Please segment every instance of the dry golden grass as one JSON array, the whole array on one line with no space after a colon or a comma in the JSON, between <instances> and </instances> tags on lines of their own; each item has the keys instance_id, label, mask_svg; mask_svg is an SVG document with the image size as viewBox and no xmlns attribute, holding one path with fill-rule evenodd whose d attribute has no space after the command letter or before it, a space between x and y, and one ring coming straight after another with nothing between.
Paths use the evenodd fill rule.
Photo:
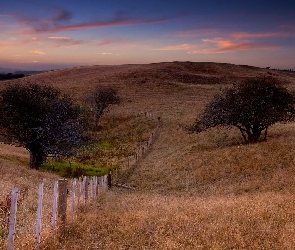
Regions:
<instances>
[{"instance_id":1,"label":"dry golden grass","mask_svg":"<svg viewBox=\"0 0 295 250\"><path fill-rule=\"evenodd\" d=\"M99 135L105 140L111 139L124 142L124 148L115 148L119 154L112 159L117 164L121 164L120 155L128 154L143 140L148 136L148 130L153 128L153 123L144 124L144 120L136 120L139 112L151 112L156 117L161 117L162 124L159 136L148 152L125 181L127 185L136 187L136 191L119 190L115 188L104 196L94 205L81 211L79 223L73 222L68 225L68 233L64 239L54 245L46 241L43 246L44 249L230 249L294 249L295 229L295 184L294 157L295 141L295 124L278 124L270 127L268 141L253 145L244 145L239 133L235 129L218 128L198 134L188 134L182 127L191 124L207 102L224 87L228 87L232 83L239 83L242 79L263 74L273 75L287 83L288 88L295 89L295 73L283 72L236 65L192 62L142 65L102 66L84 67L54 71L13 81L48 83L55 85L70 94L81 103L85 102L86 98L98 83L115 86L122 97L122 105L112 107L103 118L102 127L108 133ZM6 152L0 151L0 159L4 163L0 169L2 176L0 183L6 190L3 195L15 185L33 187L37 192L37 183L45 178L49 182L58 177L27 169L28 157L21 148Z\"/></svg>"},{"instance_id":2,"label":"dry golden grass","mask_svg":"<svg viewBox=\"0 0 295 250\"><path fill-rule=\"evenodd\" d=\"M195 197L180 197L173 195L154 195L139 193L129 193L112 191L104 197L89 211L84 212L81 216L79 225L74 225L68 229L68 233L64 241L50 249L81 249L81 245L86 249L170 249L275 249L293 249L294 245L295 214L294 207L295 203L293 195L288 194L280 195L271 192L257 195L229 196L213 196L205 198Z\"/></svg>"}]
</instances>

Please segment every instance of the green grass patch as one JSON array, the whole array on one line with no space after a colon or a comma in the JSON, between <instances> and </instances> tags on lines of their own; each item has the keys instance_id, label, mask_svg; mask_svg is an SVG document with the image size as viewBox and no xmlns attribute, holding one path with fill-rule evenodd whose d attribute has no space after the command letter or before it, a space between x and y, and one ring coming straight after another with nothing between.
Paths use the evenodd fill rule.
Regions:
<instances>
[{"instance_id":1,"label":"green grass patch","mask_svg":"<svg viewBox=\"0 0 295 250\"><path fill-rule=\"evenodd\" d=\"M92 165L88 165L80 163L74 162L49 162L51 163L46 163L42 164L41 169L52 172L56 173L61 176L67 178L74 178L82 176L102 176L108 174L112 168L113 167L105 167Z\"/></svg>"}]
</instances>

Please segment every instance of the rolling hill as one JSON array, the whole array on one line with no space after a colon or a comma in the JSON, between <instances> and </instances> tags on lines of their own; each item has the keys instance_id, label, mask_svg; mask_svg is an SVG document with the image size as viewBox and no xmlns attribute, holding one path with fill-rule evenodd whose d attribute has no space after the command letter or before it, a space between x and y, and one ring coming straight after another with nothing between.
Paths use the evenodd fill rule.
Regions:
<instances>
[{"instance_id":1,"label":"rolling hill","mask_svg":"<svg viewBox=\"0 0 295 250\"><path fill-rule=\"evenodd\" d=\"M295 210L294 180L295 146L295 127L293 123L275 125L269 128L269 141L253 145L244 145L238 131L221 128L217 128L198 134L190 134L182 128L193 123L197 115L212 98L222 89L241 82L245 78L263 75L269 75L279 78L290 90L295 88L295 74L290 72L265 69L244 65L235 65L223 63L170 62L144 65L118 65L114 66L100 65L50 71L16 80L3 82L1 86L18 82L29 83L52 84L70 95L81 104L85 103L97 85L114 86L123 100L120 106L112 106L101 122L102 129L99 137L109 141L117 141L113 144L117 154L107 160L118 166L122 163L122 152L132 152L148 134L153 125L146 126L144 118L139 121L136 115L148 112L161 119L161 128L159 136L142 160L124 180L125 184L135 187L136 191L124 190L116 188L106 194L97 205L84 212L82 223L73 225L69 234L59 245L49 249L80 249L85 245L92 249L283 249L290 249L294 246ZM0 183L3 196L15 185L30 189L39 181L44 179L48 186L57 176L47 173L28 170L28 155L25 150L4 145L0 145L1 176ZM124 166L120 171L124 172Z\"/></svg>"}]
</instances>

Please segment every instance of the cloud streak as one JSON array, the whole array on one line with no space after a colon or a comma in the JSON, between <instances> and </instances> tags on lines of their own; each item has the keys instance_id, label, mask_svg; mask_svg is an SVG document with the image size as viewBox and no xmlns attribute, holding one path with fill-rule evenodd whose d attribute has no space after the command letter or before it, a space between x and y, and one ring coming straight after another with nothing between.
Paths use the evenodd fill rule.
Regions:
<instances>
[{"instance_id":1,"label":"cloud streak","mask_svg":"<svg viewBox=\"0 0 295 250\"><path fill-rule=\"evenodd\" d=\"M255 33L241 32L232 34L232 37L239 40L239 39L243 39L248 38L246 39L253 38L251 39L256 38L256 39L263 38L270 38L290 37L295 37L295 32L286 32L280 31L278 32L260 33Z\"/></svg>"},{"instance_id":2,"label":"cloud streak","mask_svg":"<svg viewBox=\"0 0 295 250\"><path fill-rule=\"evenodd\" d=\"M45 52L41 50L35 50L31 52L34 54L37 55L45 55Z\"/></svg>"},{"instance_id":3,"label":"cloud streak","mask_svg":"<svg viewBox=\"0 0 295 250\"><path fill-rule=\"evenodd\" d=\"M54 47L58 47L69 46L79 45L84 44L89 42L87 41L85 41L73 39L69 37L65 36L49 36L46 40L54 43Z\"/></svg>"},{"instance_id":4,"label":"cloud streak","mask_svg":"<svg viewBox=\"0 0 295 250\"><path fill-rule=\"evenodd\" d=\"M67 24L72 18L72 14L65 10L61 9L57 9L54 14L50 17L46 19L38 19L34 17L28 17L21 15L15 15L15 17L23 24L32 28L34 32L38 33L55 32L78 30L88 29L109 27L116 26L125 26L136 25L153 24L168 21L174 18L164 18L144 19L131 17L121 12L117 12L114 17L108 20L92 20L92 21L73 24Z\"/></svg>"},{"instance_id":5,"label":"cloud streak","mask_svg":"<svg viewBox=\"0 0 295 250\"><path fill-rule=\"evenodd\" d=\"M164 47L156 49L156 50L171 51L189 50L193 48L194 46L195 48L195 45L187 44L180 44L182 45L168 46Z\"/></svg>"},{"instance_id":6,"label":"cloud streak","mask_svg":"<svg viewBox=\"0 0 295 250\"><path fill-rule=\"evenodd\" d=\"M211 39L202 39L202 44L184 44L169 46L164 47L155 49L156 50L171 51L185 51L189 54L218 54L232 51L232 52L236 51L247 50L271 50L279 48L279 46L273 44L263 43L257 43L248 41L244 41L232 40L220 38L215 38Z\"/></svg>"},{"instance_id":7,"label":"cloud streak","mask_svg":"<svg viewBox=\"0 0 295 250\"><path fill-rule=\"evenodd\" d=\"M241 50L245 50L264 49L273 49L278 47L275 45L265 43L261 43L245 42L241 42L239 43L224 39L203 39L204 44L205 43L209 43L214 44L217 46L216 52L232 51Z\"/></svg>"}]
</instances>

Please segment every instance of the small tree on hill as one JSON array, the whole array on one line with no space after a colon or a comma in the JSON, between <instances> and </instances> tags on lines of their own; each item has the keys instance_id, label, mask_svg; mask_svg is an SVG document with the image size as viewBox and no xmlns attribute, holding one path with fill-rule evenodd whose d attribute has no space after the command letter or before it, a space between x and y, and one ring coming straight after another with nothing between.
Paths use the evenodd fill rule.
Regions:
<instances>
[{"instance_id":1,"label":"small tree on hill","mask_svg":"<svg viewBox=\"0 0 295 250\"><path fill-rule=\"evenodd\" d=\"M267 133L269 126L278 122L284 122L293 120L295 112L295 97L293 93L289 92L286 88L282 87L280 82L274 78L270 77L261 77L249 79L240 84L235 85L233 88L225 90L206 106L205 110L197 120L193 127L193 131L198 132L220 125L225 125L231 127L235 127L239 129L243 137L247 143L257 143L264 130L264 139L266 139Z\"/></svg>"},{"instance_id":2,"label":"small tree on hill","mask_svg":"<svg viewBox=\"0 0 295 250\"><path fill-rule=\"evenodd\" d=\"M97 129L98 125L98 124L101 117L106 109L111 105L118 104L120 103L120 99L116 90L110 87L104 87L98 86L95 91L94 94L94 102L96 114L95 115L95 125Z\"/></svg>"},{"instance_id":3,"label":"small tree on hill","mask_svg":"<svg viewBox=\"0 0 295 250\"><path fill-rule=\"evenodd\" d=\"M51 86L45 85L32 84L26 85L16 84L8 87L1 91L0 96L0 127L2 131L2 139L4 142L22 146L30 152L30 167L37 170L49 154L60 155L69 154L72 148L80 143L82 138L82 132L80 128L79 110L74 106L69 98L61 94L59 90Z\"/></svg>"}]
</instances>

